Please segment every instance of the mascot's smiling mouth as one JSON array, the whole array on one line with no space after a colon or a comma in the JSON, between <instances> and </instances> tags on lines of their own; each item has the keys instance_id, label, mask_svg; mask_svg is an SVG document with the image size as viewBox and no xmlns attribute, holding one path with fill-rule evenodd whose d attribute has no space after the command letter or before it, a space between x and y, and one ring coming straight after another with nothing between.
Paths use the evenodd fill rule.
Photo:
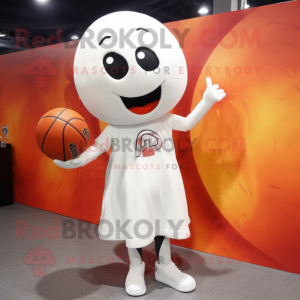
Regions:
<instances>
[{"instance_id":1,"label":"mascot's smiling mouth","mask_svg":"<svg viewBox=\"0 0 300 300\"><path fill-rule=\"evenodd\" d=\"M136 97L126 97L120 96L126 108L132 112L140 115L149 113L154 110L157 106L160 100L161 96L161 85L153 91L145 95Z\"/></svg>"}]
</instances>

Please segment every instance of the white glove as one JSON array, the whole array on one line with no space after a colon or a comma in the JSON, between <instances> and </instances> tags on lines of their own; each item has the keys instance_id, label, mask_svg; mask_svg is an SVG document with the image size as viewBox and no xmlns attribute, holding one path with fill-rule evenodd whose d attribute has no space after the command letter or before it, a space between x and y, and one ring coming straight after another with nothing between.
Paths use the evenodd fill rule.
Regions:
<instances>
[{"instance_id":1,"label":"white glove","mask_svg":"<svg viewBox=\"0 0 300 300\"><path fill-rule=\"evenodd\" d=\"M208 77L206 78L207 86L206 90L203 95L203 100L201 100L192 112L185 118L177 115L173 115L173 119L172 126L173 130L184 131L188 131L194 128L199 122L202 119L215 103L221 101L226 95L223 89L218 89L220 85L212 85L212 80Z\"/></svg>"},{"instance_id":2,"label":"white glove","mask_svg":"<svg viewBox=\"0 0 300 300\"><path fill-rule=\"evenodd\" d=\"M58 166L65 169L72 169L85 166L86 165L97 158L97 157L105 151L98 143L95 143L94 145L90 147L84 152L76 158L71 160L66 161L54 160L54 163Z\"/></svg>"},{"instance_id":3,"label":"white glove","mask_svg":"<svg viewBox=\"0 0 300 300\"><path fill-rule=\"evenodd\" d=\"M207 86L206 90L203 95L203 100L210 102L213 104L217 102L220 102L224 97L225 99L226 94L223 89L219 89L219 85L217 84L212 85L212 81L210 77L208 77L206 78Z\"/></svg>"}]
</instances>

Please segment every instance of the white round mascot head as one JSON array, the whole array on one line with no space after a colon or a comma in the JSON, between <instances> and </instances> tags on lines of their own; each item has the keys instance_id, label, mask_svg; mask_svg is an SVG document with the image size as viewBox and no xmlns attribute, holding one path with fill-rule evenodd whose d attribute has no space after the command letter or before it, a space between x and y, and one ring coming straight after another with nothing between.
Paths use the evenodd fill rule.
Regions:
<instances>
[{"instance_id":1,"label":"white round mascot head","mask_svg":"<svg viewBox=\"0 0 300 300\"><path fill-rule=\"evenodd\" d=\"M187 82L187 68L185 58L178 42L171 32L160 22L146 15L133 12L116 12L102 17L93 23L85 32L79 44L75 55L74 66L74 76L76 89L85 107L97 118L114 125L131 125L154 120L170 111L180 100L185 90Z\"/></svg>"}]
</instances>

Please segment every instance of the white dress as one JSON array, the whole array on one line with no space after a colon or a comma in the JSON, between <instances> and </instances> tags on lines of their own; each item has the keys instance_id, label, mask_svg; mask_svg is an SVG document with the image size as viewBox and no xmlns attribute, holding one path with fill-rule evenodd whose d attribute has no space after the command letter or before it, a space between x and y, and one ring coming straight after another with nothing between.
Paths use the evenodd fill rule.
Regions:
<instances>
[{"instance_id":1,"label":"white dress","mask_svg":"<svg viewBox=\"0 0 300 300\"><path fill-rule=\"evenodd\" d=\"M189 226L190 220L188 213L185 191L175 152L172 134L173 114L167 114L157 119L141 124L122 126L108 125L102 133L96 140L107 152L112 145L112 150L106 172L105 185L100 223L98 232L101 239L112 240L126 240L127 248L138 248L146 246L152 242L155 236L160 235L175 239L187 239L190 235Z\"/></svg>"}]
</instances>

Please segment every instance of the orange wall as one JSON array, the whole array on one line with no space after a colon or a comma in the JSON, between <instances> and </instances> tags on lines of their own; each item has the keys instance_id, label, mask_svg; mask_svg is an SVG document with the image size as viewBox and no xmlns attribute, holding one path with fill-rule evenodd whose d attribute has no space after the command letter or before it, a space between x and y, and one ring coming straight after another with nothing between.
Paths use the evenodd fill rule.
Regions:
<instances>
[{"instance_id":1,"label":"orange wall","mask_svg":"<svg viewBox=\"0 0 300 300\"><path fill-rule=\"evenodd\" d=\"M300 44L300 1L261 7L247 10L175 22L166 24L171 31L176 28L181 32L186 28L190 28L183 47L189 71L189 82L184 97L174 109L174 113L186 116L200 100L205 88L205 77L209 76L227 92L227 97L220 103L216 104L204 119L189 133L174 132L174 139L181 151L177 152L178 163L182 165L182 173L187 195L191 224L191 239L173 242L178 245L236 259L300 274L300 263L298 257L300 249L300 212L299 183L300 123L298 119L300 104L300 62L299 58ZM61 45L55 49L47 47L0 56L0 123L9 125L9 138L13 146L14 168L15 201L24 204L97 224L100 216L105 173L108 155L104 154L85 168L74 170L64 170L55 166L52 161L40 152L35 142L35 127L41 116L49 110L59 107L66 107L78 111L89 124L92 142L106 125L94 118L82 105L75 90L72 73L72 66L76 47L67 48ZM39 63L57 68L42 78L27 67L29 60L44 57ZM188 140L194 141L192 152Z\"/></svg>"}]
</instances>

